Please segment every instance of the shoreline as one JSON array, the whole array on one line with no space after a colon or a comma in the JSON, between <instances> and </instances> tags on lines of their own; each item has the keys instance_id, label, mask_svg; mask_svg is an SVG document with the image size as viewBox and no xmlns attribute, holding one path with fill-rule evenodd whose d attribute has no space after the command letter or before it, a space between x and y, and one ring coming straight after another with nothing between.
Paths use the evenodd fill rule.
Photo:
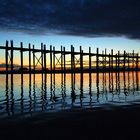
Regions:
<instances>
[{"instance_id":1,"label":"shoreline","mask_svg":"<svg viewBox=\"0 0 140 140\"><path fill-rule=\"evenodd\" d=\"M120 107L115 107L113 111L113 109L108 110L104 108L99 108L95 110L87 109L68 110L57 112L48 113L42 112L33 114L32 117L27 116L23 117L12 117L2 120L0 120L0 135L4 140L7 139L51 139L49 140L58 139L129 139L127 138L135 139L139 137L140 115L140 105L138 104L134 104L136 105Z\"/></svg>"}]
</instances>

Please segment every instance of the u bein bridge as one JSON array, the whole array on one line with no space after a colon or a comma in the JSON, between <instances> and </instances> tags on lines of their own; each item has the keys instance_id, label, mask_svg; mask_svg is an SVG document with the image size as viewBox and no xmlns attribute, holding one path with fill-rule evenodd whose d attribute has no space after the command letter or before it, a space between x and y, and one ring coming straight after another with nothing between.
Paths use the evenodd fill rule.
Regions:
<instances>
[{"instance_id":1,"label":"u bein bridge","mask_svg":"<svg viewBox=\"0 0 140 140\"><path fill-rule=\"evenodd\" d=\"M13 42L14 41L6 41L6 45L4 46L0 46L0 50L4 50L5 52L5 64L4 62L5 70L0 70L0 74L18 74L27 73L31 74L42 73L85 73L100 72L131 71L135 71L133 70L140 71L139 62L140 57L138 53L133 52L128 54L125 50L122 54L119 50L115 55L112 48L111 53L107 54L107 50L103 51L99 54L99 48L96 49L96 53L92 53L91 51L91 47L89 47L89 52L85 52L82 50L82 46L80 46L80 51L78 52L75 51L73 46L71 44L71 50L66 52L65 47L61 46L61 50L55 50L55 48L51 44L49 48L50 49L46 49L46 45L42 43L41 42L41 47L40 49L36 49L34 45L29 44L27 48L23 47L23 43L21 41L20 46L21 47L14 47ZM15 69L14 58L14 52L18 53L19 51L20 55L20 64L18 69ZM23 64L24 58L24 52L28 52L28 66ZM65 57L69 55L70 58L69 62ZM38 63L40 66L40 68L37 68ZM85 55L87 57L85 61L84 59ZM47 65L47 62L49 62L49 65ZM60 66L58 69L58 65Z\"/></svg>"}]
</instances>

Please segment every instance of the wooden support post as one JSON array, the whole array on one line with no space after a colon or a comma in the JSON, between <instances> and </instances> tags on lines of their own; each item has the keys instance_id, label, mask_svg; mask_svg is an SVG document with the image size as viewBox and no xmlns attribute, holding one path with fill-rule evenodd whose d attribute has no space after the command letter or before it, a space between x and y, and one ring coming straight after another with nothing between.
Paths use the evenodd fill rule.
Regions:
<instances>
[{"instance_id":1,"label":"wooden support post","mask_svg":"<svg viewBox=\"0 0 140 140\"><path fill-rule=\"evenodd\" d=\"M71 70L73 73L73 46L71 44Z\"/></svg>"},{"instance_id":2,"label":"wooden support post","mask_svg":"<svg viewBox=\"0 0 140 140\"><path fill-rule=\"evenodd\" d=\"M61 45L61 72L63 69L63 47Z\"/></svg>"},{"instance_id":3,"label":"wooden support post","mask_svg":"<svg viewBox=\"0 0 140 140\"><path fill-rule=\"evenodd\" d=\"M139 57L138 59L139 55L137 52L136 61L136 70L138 70L138 69Z\"/></svg>"},{"instance_id":4,"label":"wooden support post","mask_svg":"<svg viewBox=\"0 0 140 140\"><path fill-rule=\"evenodd\" d=\"M107 51L107 50L105 47L105 69L107 65L106 59Z\"/></svg>"},{"instance_id":5,"label":"wooden support post","mask_svg":"<svg viewBox=\"0 0 140 140\"><path fill-rule=\"evenodd\" d=\"M8 72L8 41L6 41L6 45L5 54L5 58L6 70L6 75Z\"/></svg>"},{"instance_id":6,"label":"wooden support post","mask_svg":"<svg viewBox=\"0 0 140 140\"><path fill-rule=\"evenodd\" d=\"M29 44L29 73L31 73L31 44Z\"/></svg>"},{"instance_id":7,"label":"wooden support post","mask_svg":"<svg viewBox=\"0 0 140 140\"><path fill-rule=\"evenodd\" d=\"M104 67L104 51L102 51L102 70Z\"/></svg>"},{"instance_id":8,"label":"wooden support post","mask_svg":"<svg viewBox=\"0 0 140 140\"><path fill-rule=\"evenodd\" d=\"M33 69L35 73L35 50L34 52L35 46L33 44Z\"/></svg>"},{"instance_id":9,"label":"wooden support post","mask_svg":"<svg viewBox=\"0 0 140 140\"><path fill-rule=\"evenodd\" d=\"M118 51L118 71L120 68L120 51Z\"/></svg>"},{"instance_id":10,"label":"wooden support post","mask_svg":"<svg viewBox=\"0 0 140 140\"><path fill-rule=\"evenodd\" d=\"M133 70L134 68L134 60L135 62L134 57L134 49L133 52Z\"/></svg>"},{"instance_id":11,"label":"wooden support post","mask_svg":"<svg viewBox=\"0 0 140 140\"><path fill-rule=\"evenodd\" d=\"M81 73L80 76L80 93L81 91L80 96L80 100L82 106L82 104L83 92L83 73Z\"/></svg>"},{"instance_id":12,"label":"wooden support post","mask_svg":"<svg viewBox=\"0 0 140 140\"><path fill-rule=\"evenodd\" d=\"M50 45L50 70L52 74L52 45Z\"/></svg>"},{"instance_id":13,"label":"wooden support post","mask_svg":"<svg viewBox=\"0 0 140 140\"><path fill-rule=\"evenodd\" d=\"M118 69L118 61L117 56L118 58L117 53L115 57L116 61L116 65L115 63L116 67L115 65L116 68L116 72Z\"/></svg>"},{"instance_id":14,"label":"wooden support post","mask_svg":"<svg viewBox=\"0 0 140 140\"><path fill-rule=\"evenodd\" d=\"M75 58L74 47L73 48L73 67L75 73Z\"/></svg>"},{"instance_id":15,"label":"wooden support post","mask_svg":"<svg viewBox=\"0 0 140 140\"><path fill-rule=\"evenodd\" d=\"M124 50L124 69L125 71L126 63L126 52Z\"/></svg>"},{"instance_id":16,"label":"wooden support post","mask_svg":"<svg viewBox=\"0 0 140 140\"><path fill-rule=\"evenodd\" d=\"M98 73L99 69L99 48L97 48L96 53L96 70Z\"/></svg>"},{"instance_id":17,"label":"wooden support post","mask_svg":"<svg viewBox=\"0 0 140 140\"><path fill-rule=\"evenodd\" d=\"M44 58L43 56L44 56L43 44L42 42L41 45L41 58L42 70L42 74L44 71L44 60L43 62Z\"/></svg>"},{"instance_id":18,"label":"wooden support post","mask_svg":"<svg viewBox=\"0 0 140 140\"><path fill-rule=\"evenodd\" d=\"M46 74L46 45L44 45L44 70Z\"/></svg>"},{"instance_id":19,"label":"wooden support post","mask_svg":"<svg viewBox=\"0 0 140 140\"><path fill-rule=\"evenodd\" d=\"M55 72L55 47L53 47L53 69Z\"/></svg>"},{"instance_id":20,"label":"wooden support post","mask_svg":"<svg viewBox=\"0 0 140 140\"><path fill-rule=\"evenodd\" d=\"M111 69L111 61L110 52L109 55L109 72Z\"/></svg>"},{"instance_id":21,"label":"wooden support post","mask_svg":"<svg viewBox=\"0 0 140 140\"><path fill-rule=\"evenodd\" d=\"M80 46L80 71L83 72L83 53L82 46Z\"/></svg>"},{"instance_id":22,"label":"wooden support post","mask_svg":"<svg viewBox=\"0 0 140 140\"><path fill-rule=\"evenodd\" d=\"M66 71L66 64L65 51L65 47L63 47L63 51L64 59L64 74Z\"/></svg>"},{"instance_id":23,"label":"wooden support post","mask_svg":"<svg viewBox=\"0 0 140 140\"><path fill-rule=\"evenodd\" d=\"M11 73L13 73L13 41L11 39Z\"/></svg>"},{"instance_id":24,"label":"wooden support post","mask_svg":"<svg viewBox=\"0 0 140 140\"><path fill-rule=\"evenodd\" d=\"M91 47L89 47L89 70L91 74Z\"/></svg>"},{"instance_id":25,"label":"wooden support post","mask_svg":"<svg viewBox=\"0 0 140 140\"><path fill-rule=\"evenodd\" d=\"M130 67L130 62L129 53L127 54L128 58L128 71Z\"/></svg>"},{"instance_id":26,"label":"wooden support post","mask_svg":"<svg viewBox=\"0 0 140 140\"><path fill-rule=\"evenodd\" d=\"M111 49L111 68L113 72L113 49Z\"/></svg>"},{"instance_id":27,"label":"wooden support post","mask_svg":"<svg viewBox=\"0 0 140 140\"><path fill-rule=\"evenodd\" d=\"M20 55L21 59L20 57L21 63L21 68L20 66L21 70L21 73L23 73L23 42L21 42L20 45L21 46Z\"/></svg>"}]
</instances>

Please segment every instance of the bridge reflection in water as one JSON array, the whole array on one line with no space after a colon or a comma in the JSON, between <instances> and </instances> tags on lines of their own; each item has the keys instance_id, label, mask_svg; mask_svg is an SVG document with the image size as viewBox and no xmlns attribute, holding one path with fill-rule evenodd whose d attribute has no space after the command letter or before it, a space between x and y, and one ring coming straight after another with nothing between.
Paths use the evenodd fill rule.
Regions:
<instances>
[{"instance_id":1,"label":"bridge reflection in water","mask_svg":"<svg viewBox=\"0 0 140 140\"><path fill-rule=\"evenodd\" d=\"M29 113L31 115L33 112L44 111L48 112L53 111L58 111L68 109L77 109L88 108L105 107L105 108L114 106L115 105L119 106L123 105L140 103L140 93L139 78L140 72L136 71L137 72L131 72L99 73L93 73L87 74L83 73L77 74L22 74L0 75L0 115L2 119L2 117L11 116L17 114Z\"/></svg>"}]
</instances>

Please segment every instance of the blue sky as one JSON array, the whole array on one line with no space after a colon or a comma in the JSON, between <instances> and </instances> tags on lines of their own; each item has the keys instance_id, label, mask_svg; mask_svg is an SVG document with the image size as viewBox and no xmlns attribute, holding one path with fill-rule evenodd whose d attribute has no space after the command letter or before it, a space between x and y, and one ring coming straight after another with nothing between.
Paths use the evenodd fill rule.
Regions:
<instances>
[{"instance_id":1,"label":"blue sky","mask_svg":"<svg viewBox=\"0 0 140 140\"><path fill-rule=\"evenodd\" d=\"M58 51L61 47L61 45L66 47L66 50L70 50L70 46L72 45L74 46L76 51L79 51L79 47L80 45L82 46L84 51L86 52L88 51L88 47L91 46L92 50L92 52L95 52L97 47L100 49L100 52L106 48L107 48L107 52L109 53L111 49L114 49L114 52L117 52L119 49L122 53L125 49L128 52L132 52L132 50L135 50L135 52L140 52L140 40L136 39L130 39L123 37L83 37L79 36L61 35L50 34L42 35L35 35L27 34L19 32L15 32L1 31L0 34L1 38L0 41L0 45L5 45L5 41L8 40L12 40L14 41L14 45L18 47L19 45L20 47L20 42L22 42L24 43L24 47L28 47L28 43L34 44L36 48L40 48L40 44L43 43L47 45L48 47L51 45L55 46Z\"/></svg>"}]
</instances>

